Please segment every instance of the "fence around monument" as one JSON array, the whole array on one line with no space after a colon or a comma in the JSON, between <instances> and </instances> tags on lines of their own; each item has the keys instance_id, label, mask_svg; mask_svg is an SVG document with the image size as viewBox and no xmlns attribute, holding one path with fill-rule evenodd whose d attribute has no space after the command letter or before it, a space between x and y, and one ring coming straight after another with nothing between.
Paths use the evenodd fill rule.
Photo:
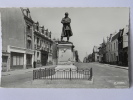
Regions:
<instances>
[{"instance_id":1,"label":"fence around monument","mask_svg":"<svg viewBox=\"0 0 133 100\"><path fill-rule=\"evenodd\" d=\"M93 75L92 70L92 68L88 69L80 69L82 68L78 69L70 69L72 68L68 69L60 69L48 68L44 68L46 69L41 69L33 70L33 80L38 79L47 79L51 80L60 79L66 79L71 80L76 79L87 80L91 80Z\"/></svg>"}]
</instances>

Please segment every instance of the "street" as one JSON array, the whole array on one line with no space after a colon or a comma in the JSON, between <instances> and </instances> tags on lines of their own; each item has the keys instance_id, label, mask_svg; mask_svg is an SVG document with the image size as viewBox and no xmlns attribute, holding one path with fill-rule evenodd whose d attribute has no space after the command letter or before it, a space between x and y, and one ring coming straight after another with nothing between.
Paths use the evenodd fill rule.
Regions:
<instances>
[{"instance_id":1,"label":"street","mask_svg":"<svg viewBox=\"0 0 133 100\"><path fill-rule=\"evenodd\" d=\"M6 87L11 88L9 87L24 88L30 88L39 87L37 88L44 87L44 88L51 87L58 87L56 88L62 87L66 88L70 87L71 88L75 87L84 88L128 88L129 86L128 80L129 82L128 74L128 70L126 69L118 68L116 65L112 66L106 64L94 63L76 63L75 66L77 66L79 68L93 68L93 83L90 84L88 80L71 80L73 81L67 80L48 80L34 80L33 82L32 73L33 75L32 70L24 71L23 73L19 73L12 75L2 75L1 85L2 87ZM7 72L3 72L1 73L5 73Z\"/></svg>"},{"instance_id":2,"label":"street","mask_svg":"<svg viewBox=\"0 0 133 100\"><path fill-rule=\"evenodd\" d=\"M112 88L127 87L129 86L128 83L129 85L128 80L129 82L128 74L128 70L119 68L111 67L108 65L96 63L83 63L85 64L80 63L82 64L77 64L77 67L83 66L81 67L85 68L92 67L93 69L93 75L94 83L92 84L95 84L91 87L96 88Z\"/></svg>"}]
</instances>

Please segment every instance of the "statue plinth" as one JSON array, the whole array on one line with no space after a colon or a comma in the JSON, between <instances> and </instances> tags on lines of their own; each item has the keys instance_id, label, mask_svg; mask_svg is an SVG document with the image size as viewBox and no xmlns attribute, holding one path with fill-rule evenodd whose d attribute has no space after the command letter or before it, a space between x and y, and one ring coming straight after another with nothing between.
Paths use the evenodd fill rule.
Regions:
<instances>
[{"instance_id":1,"label":"statue plinth","mask_svg":"<svg viewBox=\"0 0 133 100\"><path fill-rule=\"evenodd\" d=\"M57 46L58 48L58 65L70 65L74 63L74 54L73 50L74 46L72 42L59 41Z\"/></svg>"}]
</instances>

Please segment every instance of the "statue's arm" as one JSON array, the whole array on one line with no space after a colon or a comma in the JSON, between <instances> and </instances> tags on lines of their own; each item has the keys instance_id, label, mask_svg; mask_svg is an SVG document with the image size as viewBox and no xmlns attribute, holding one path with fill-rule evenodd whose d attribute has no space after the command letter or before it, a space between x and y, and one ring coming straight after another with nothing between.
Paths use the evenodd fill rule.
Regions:
<instances>
[{"instance_id":1,"label":"statue's arm","mask_svg":"<svg viewBox=\"0 0 133 100\"><path fill-rule=\"evenodd\" d=\"M71 19L69 18L66 20L65 21L66 24L70 24L71 23Z\"/></svg>"},{"instance_id":2,"label":"statue's arm","mask_svg":"<svg viewBox=\"0 0 133 100\"><path fill-rule=\"evenodd\" d=\"M65 22L64 17L61 21L62 24L66 23Z\"/></svg>"},{"instance_id":3,"label":"statue's arm","mask_svg":"<svg viewBox=\"0 0 133 100\"><path fill-rule=\"evenodd\" d=\"M66 20L63 18L61 22L63 24L67 24L71 23L71 19L70 18Z\"/></svg>"},{"instance_id":4,"label":"statue's arm","mask_svg":"<svg viewBox=\"0 0 133 100\"><path fill-rule=\"evenodd\" d=\"M71 19L70 18L65 22L70 23L71 23Z\"/></svg>"}]
</instances>

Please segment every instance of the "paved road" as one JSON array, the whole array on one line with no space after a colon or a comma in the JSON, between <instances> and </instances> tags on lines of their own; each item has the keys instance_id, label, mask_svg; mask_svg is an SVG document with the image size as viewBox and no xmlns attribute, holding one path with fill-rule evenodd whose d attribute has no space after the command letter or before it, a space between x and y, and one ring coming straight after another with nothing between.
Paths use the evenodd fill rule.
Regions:
<instances>
[{"instance_id":1,"label":"paved road","mask_svg":"<svg viewBox=\"0 0 133 100\"><path fill-rule=\"evenodd\" d=\"M2 72L1 83L1 87L16 87L14 86L19 85L25 83L25 82L33 80L33 69L27 69L27 71L26 71L22 69L22 71L18 70L13 71L15 72L11 71L7 73L8 72ZM52 66L45 66L41 68L46 68L50 67L51 68L55 68Z\"/></svg>"},{"instance_id":2,"label":"paved road","mask_svg":"<svg viewBox=\"0 0 133 100\"><path fill-rule=\"evenodd\" d=\"M76 65L76 66L82 68L80 67L85 68L91 68L92 66L93 70L93 75L94 83L92 87L100 88L100 87L104 88L108 88L108 87L112 88L127 87L129 86L129 83L128 70L119 68L116 68L112 66L112 67L108 65L104 64L94 63L79 63L77 64Z\"/></svg>"},{"instance_id":3,"label":"paved road","mask_svg":"<svg viewBox=\"0 0 133 100\"><path fill-rule=\"evenodd\" d=\"M10 86L14 87L14 85L21 84L27 81L33 80L32 79L32 71L28 71L30 72L26 72L22 74L23 73L15 75L10 75L2 76L1 79L1 87L10 87Z\"/></svg>"},{"instance_id":4,"label":"paved road","mask_svg":"<svg viewBox=\"0 0 133 100\"><path fill-rule=\"evenodd\" d=\"M128 70L125 69L121 69L121 68L115 68L115 67L111 67L107 65L104 65L104 64L98 64L98 63L76 63L75 65L79 68L91 68L92 67L93 68L93 84L87 84L86 80L85 82L82 82L82 84L80 83L78 84L78 81L76 85L76 82L73 81L71 82L71 81L68 81L68 84L64 84L66 82L64 81L64 83L62 84L61 82L60 83L61 85L59 85L59 86L62 86L63 87L63 84L64 84L64 87L83 87L86 88L87 86L88 88L124 88L130 86L128 84L129 79L128 79ZM30 84L28 83L30 81L32 80L32 71L28 71L23 73L23 74L21 73L21 74L17 74L17 75L7 75L7 76L2 76L2 82L1 85L2 85L2 87L19 87L19 86L21 87L23 85L23 87L32 87L32 86L30 86ZM53 81L53 83L51 81L50 84L48 84L48 82L46 82L46 85L44 85L44 82L42 82L42 84L41 83L39 84L40 87L51 87L52 86L52 87L58 87L58 85L56 84L56 86L55 86L55 83L58 83L58 82L55 82ZM37 85L39 81L36 81L37 82ZM47 84L49 85L47 86ZM28 82L26 83L26 82ZM23 84L21 85L21 84ZM62 81L63 82L63 81ZM67 81L66 81L67 82ZM74 83L73 83L74 82Z\"/></svg>"}]
</instances>

